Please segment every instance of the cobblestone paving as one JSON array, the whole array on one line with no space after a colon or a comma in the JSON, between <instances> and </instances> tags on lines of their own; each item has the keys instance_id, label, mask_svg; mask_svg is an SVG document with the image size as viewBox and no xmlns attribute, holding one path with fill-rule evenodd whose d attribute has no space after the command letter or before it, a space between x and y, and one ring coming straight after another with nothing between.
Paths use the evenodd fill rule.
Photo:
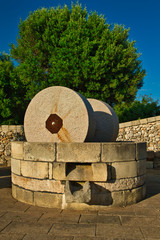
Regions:
<instances>
[{"instance_id":1,"label":"cobblestone paving","mask_svg":"<svg viewBox=\"0 0 160 240\"><path fill-rule=\"evenodd\" d=\"M95 211L77 211L53 209L37 207L22 203L12 198L11 193L11 186L10 169L1 167L0 172L0 240L139 240L143 239L148 240L160 240L160 169L147 170L147 177L146 181L147 185L147 194L146 199L134 205L123 208L113 208L109 207L105 210Z\"/></svg>"}]
</instances>

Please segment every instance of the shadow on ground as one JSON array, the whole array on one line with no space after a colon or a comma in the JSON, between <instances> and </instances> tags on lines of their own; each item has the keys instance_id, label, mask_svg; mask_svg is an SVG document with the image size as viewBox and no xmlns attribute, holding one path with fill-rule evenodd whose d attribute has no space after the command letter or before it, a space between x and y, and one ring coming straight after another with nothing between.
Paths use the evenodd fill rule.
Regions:
<instances>
[{"instance_id":1,"label":"shadow on ground","mask_svg":"<svg viewBox=\"0 0 160 240\"><path fill-rule=\"evenodd\" d=\"M0 167L0 189L5 188L11 188L11 168L9 167Z\"/></svg>"}]
</instances>

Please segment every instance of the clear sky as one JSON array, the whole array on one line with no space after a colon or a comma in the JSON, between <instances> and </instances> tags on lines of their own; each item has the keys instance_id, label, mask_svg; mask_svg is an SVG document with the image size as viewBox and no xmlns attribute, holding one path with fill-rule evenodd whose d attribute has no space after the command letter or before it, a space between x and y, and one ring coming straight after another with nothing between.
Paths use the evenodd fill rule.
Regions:
<instances>
[{"instance_id":1,"label":"clear sky","mask_svg":"<svg viewBox=\"0 0 160 240\"><path fill-rule=\"evenodd\" d=\"M83 7L87 8L88 12L94 11L105 16L106 20L109 24L115 24L117 23L123 25L127 28L130 28L130 32L129 37L130 40L136 40L136 47L139 53L142 53L141 58L143 66L147 73L147 75L144 79L144 84L142 88L138 91L138 95L142 95L147 94L152 96L154 100L160 99L160 29L160 0L91 0L79 0ZM56 7L59 5L64 6L64 3L70 7L72 2L76 4L77 0L7 0L0 0L0 52L4 52L9 53L9 43L16 43L16 38L18 34L18 25L20 21L20 18L24 20L26 19L30 11L32 12L37 9L43 7L49 8L50 7Z\"/></svg>"}]
</instances>

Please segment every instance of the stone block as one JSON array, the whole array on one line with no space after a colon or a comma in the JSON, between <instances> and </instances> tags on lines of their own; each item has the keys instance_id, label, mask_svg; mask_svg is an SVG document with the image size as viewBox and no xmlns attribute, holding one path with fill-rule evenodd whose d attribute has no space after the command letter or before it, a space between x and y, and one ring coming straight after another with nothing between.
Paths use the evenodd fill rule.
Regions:
<instances>
[{"instance_id":1,"label":"stone block","mask_svg":"<svg viewBox=\"0 0 160 240\"><path fill-rule=\"evenodd\" d=\"M136 156L136 144L131 142L123 142L119 143L102 143L102 152L101 161L104 162L113 162L124 161L128 161L135 160Z\"/></svg>"},{"instance_id":2,"label":"stone block","mask_svg":"<svg viewBox=\"0 0 160 240\"><path fill-rule=\"evenodd\" d=\"M112 163L112 179L118 179L125 178L136 177L137 175L137 162L135 161L131 161L127 162L116 162Z\"/></svg>"},{"instance_id":3,"label":"stone block","mask_svg":"<svg viewBox=\"0 0 160 240\"><path fill-rule=\"evenodd\" d=\"M10 130L9 129L8 125L2 125L1 128L2 128L2 132L6 133Z\"/></svg>"},{"instance_id":4,"label":"stone block","mask_svg":"<svg viewBox=\"0 0 160 240\"><path fill-rule=\"evenodd\" d=\"M140 124L140 120L134 120L136 121L131 121L131 126L141 125Z\"/></svg>"},{"instance_id":5,"label":"stone block","mask_svg":"<svg viewBox=\"0 0 160 240\"><path fill-rule=\"evenodd\" d=\"M154 151L147 151L147 161L153 161L154 159L154 155L155 155Z\"/></svg>"},{"instance_id":6,"label":"stone block","mask_svg":"<svg viewBox=\"0 0 160 240\"><path fill-rule=\"evenodd\" d=\"M17 125L17 132L23 132L24 130L24 129L23 125Z\"/></svg>"},{"instance_id":7,"label":"stone block","mask_svg":"<svg viewBox=\"0 0 160 240\"><path fill-rule=\"evenodd\" d=\"M21 161L21 174L26 177L42 179L45 179L49 177L49 168L48 163L40 162Z\"/></svg>"},{"instance_id":8,"label":"stone block","mask_svg":"<svg viewBox=\"0 0 160 240\"><path fill-rule=\"evenodd\" d=\"M66 180L66 163L60 163L54 162L53 165L53 178L57 180Z\"/></svg>"},{"instance_id":9,"label":"stone block","mask_svg":"<svg viewBox=\"0 0 160 240\"><path fill-rule=\"evenodd\" d=\"M76 143L58 143L57 146L57 161L60 162L85 162L100 162L101 146L101 144L99 143L86 143L88 142L82 143L78 143L74 142Z\"/></svg>"},{"instance_id":10,"label":"stone block","mask_svg":"<svg viewBox=\"0 0 160 240\"><path fill-rule=\"evenodd\" d=\"M158 152L154 152L154 154L155 158L160 159L160 151L156 151Z\"/></svg>"},{"instance_id":11,"label":"stone block","mask_svg":"<svg viewBox=\"0 0 160 240\"><path fill-rule=\"evenodd\" d=\"M12 158L19 159L23 159L23 142L17 142L19 141L15 142L11 142L11 154Z\"/></svg>"},{"instance_id":12,"label":"stone block","mask_svg":"<svg viewBox=\"0 0 160 240\"><path fill-rule=\"evenodd\" d=\"M118 191L128 190L131 189L136 188L143 185L145 181L145 175L141 175L143 176L128 178L124 178L115 180L111 180L107 182L96 182L92 183L92 187L94 184L94 189L96 189L97 188L99 192L106 192L106 190L111 191L109 192ZM96 193L96 190L95 191Z\"/></svg>"},{"instance_id":13,"label":"stone block","mask_svg":"<svg viewBox=\"0 0 160 240\"><path fill-rule=\"evenodd\" d=\"M147 147L146 142L138 142L140 143L136 143L136 158L137 160L146 159L147 155L147 150L146 152Z\"/></svg>"},{"instance_id":14,"label":"stone block","mask_svg":"<svg viewBox=\"0 0 160 240\"><path fill-rule=\"evenodd\" d=\"M129 126L131 126L131 122L124 122L126 123L121 123L119 124L119 128L131 127Z\"/></svg>"},{"instance_id":15,"label":"stone block","mask_svg":"<svg viewBox=\"0 0 160 240\"><path fill-rule=\"evenodd\" d=\"M65 188L65 198L66 202L74 202L85 203L89 203L91 200L91 187L89 182L84 182L84 184L80 185L81 184L76 184L80 186L77 186L77 189L76 186L75 182L72 182L66 181Z\"/></svg>"},{"instance_id":16,"label":"stone block","mask_svg":"<svg viewBox=\"0 0 160 240\"><path fill-rule=\"evenodd\" d=\"M91 167L92 165L93 177L93 181L98 181L96 182L101 181L107 181L108 177L108 173L107 164L103 163L92 163Z\"/></svg>"},{"instance_id":17,"label":"stone block","mask_svg":"<svg viewBox=\"0 0 160 240\"><path fill-rule=\"evenodd\" d=\"M148 118L148 123L153 122L157 121L156 120L156 118L155 117L152 117Z\"/></svg>"},{"instance_id":18,"label":"stone block","mask_svg":"<svg viewBox=\"0 0 160 240\"><path fill-rule=\"evenodd\" d=\"M8 128L9 131L17 132L17 126L15 125L9 125Z\"/></svg>"},{"instance_id":19,"label":"stone block","mask_svg":"<svg viewBox=\"0 0 160 240\"><path fill-rule=\"evenodd\" d=\"M53 143L33 143L25 142L24 145L24 160L39 161L44 161L51 162L55 161L55 144Z\"/></svg>"},{"instance_id":20,"label":"stone block","mask_svg":"<svg viewBox=\"0 0 160 240\"><path fill-rule=\"evenodd\" d=\"M53 164L51 163L49 163L49 179L53 179Z\"/></svg>"},{"instance_id":21,"label":"stone block","mask_svg":"<svg viewBox=\"0 0 160 240\"><path fill-rule=\"evenodd\" d=\"M144 199L146 194L146 185L143 185L143 186L130 190L128 190L124 191L125 206L136 203Z\"/></svg>"},{"instance_id":22,"label":"stone block","mask_svg":"<svg viewBox=\"0 0 160 240\"><path fill-rule=\"evenodd\" d=\"M21 168L20 167L21 161L16 159L11 158L11 172L18 175L21 175Z\"/></svg>"},{"instance_id":23,"label":"stone block","mask_svg":"<svg viewBox=\"0 0 160 240\"><path fill-rule=\"evenodd\" d=\"M146 174L146 159L142 160L137 161L137 172L138 176L140 176Z\"/></svg>"},{"instance_id":24,"label":"stone block","mask_svg":"<svg viewBox=\"0 0 160 240\"><path fill-rule=\"evenodd\" d=\"M14 185L13 183L12 186L12 193L13 197L22 202L24 202L29 204L33 204L33 192L27 190Z\"/></svg>"},{"instance_id":25,"label":"stone block","mask_svg":"<svg viewBox=\"0 0 160 240\"><path fill-rule=\"evenodd\" d=\"M37 206L52 208L62 208L62 204L63 194L45 193L47 192L34 192L34 204Z\"/></svg>"},{"instance_id":26,"label":"stone block","mask_svg":"<svg viewBox=\"0 0 160 240\"><path fill-rule=\"evenodd\" d=\"M59 193L64 193L64 185L62 185L60 181L51 180L47 179L48 180L42 180L36 179L26 178L22 176L18 176L12 173L12 183L22 188L32 191L37 191L41 192L46 191L44 192Z\"/></svg>"},{"instance_id":27,"label":"stone block","mask_svg":"<svg viewBox=\"0 0 160 240\"><path fill-rule=\"evenodd\" d=\"M157 116L155 117L156 121L160 121L160 116Z\"/></svg>"},{"instance_id":28,"label":"stone block","mask_svg":"<svg viewBox=\"0 0 160 240\"><path fill-rule=\"evenodd\" d=\"M140 124L147 124L148 123L148 119L146 118L147 119L142 119L140 120Z\"/></svg>"},{"instance_id":29,"label":"stone block","mask_svg":"<svg viewBox=\"0 0 160 240\"><path fill-rule=\"evenodd\" d=\"M153 167L153 162L149 161L147 161L146 164L146 168L148 169L152 169Z\"/></svg>"},{"instance_id":30,"label":"stone block","mask_svg":"<svg viewBox=\"0 0 160 240\"><path fill-rule=\"evenodd\" d=\"M112 201L112 205L115 206L121 206L121 207L125 206L124 195L124 191L116 191L111 193Z\"/></svg>"},{"instance_id":31,"label":"stone block","mask_svg":"<svg viewBox=\"0 0 160 240\"><path fill-rule=\"evenodd\" d=\"M53 163L53 178L57 180L61 180L78 181L107 181L108 172L107 165L108 164L102 163L95 163L91 164L85 163L86 164L72 163L55 163L57 162Z\"/></svg>"}]
</instances>

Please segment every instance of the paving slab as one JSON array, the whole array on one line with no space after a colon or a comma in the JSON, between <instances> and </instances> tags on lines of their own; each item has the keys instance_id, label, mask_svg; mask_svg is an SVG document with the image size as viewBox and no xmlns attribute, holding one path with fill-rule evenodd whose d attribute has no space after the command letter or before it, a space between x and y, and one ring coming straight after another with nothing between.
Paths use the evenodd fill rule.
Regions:
<instances>
[{"instance_id":1,"label":"paving slab","mask_svg":"<svg viewBox=\"0 0 160 240\"><path fill-rule=\"evenodd\" d=\"M96 224L53 224L53 225L49 233L49 234L53 234L59 236L59 235L64 236L73 236L77 235L82 236L95 236Z\"/></svg>"},{"instance_id":2,"label":"paving slab","mask_svg":"<svg viewBox=\"0 0 160 240\"><path fill-rule=\"evenodd\" d=\"M11 192L11 182L10 184L8 178L9 169L3 171L1 169L0 173L3 178L0 177L0 203L1 207L0 214L0 240L58 240L142 240L140 239L149 240L160 240L160 170L147 169L147 195L146 199L136 204L122 208L109 207L104 210L94 211L86 211L66 210L38 207L19 202L12 197Z\"/></svg>"}]
</instances>

